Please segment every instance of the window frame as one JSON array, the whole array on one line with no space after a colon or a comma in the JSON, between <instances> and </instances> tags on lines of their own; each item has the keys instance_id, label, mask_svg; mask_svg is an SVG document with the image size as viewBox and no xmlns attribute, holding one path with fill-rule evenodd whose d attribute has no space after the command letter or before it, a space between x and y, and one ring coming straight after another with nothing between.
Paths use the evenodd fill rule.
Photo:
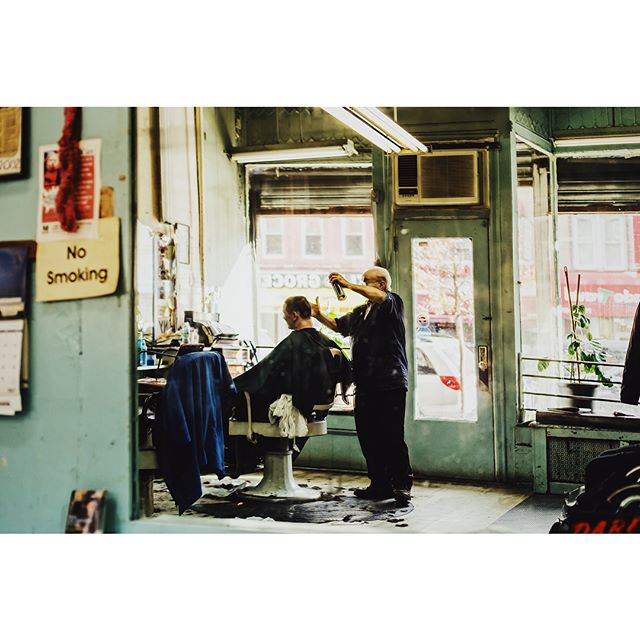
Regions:
<instances>
[{"instance_id":1,"label":"window frame","mask_svg":"<svg viewBox=\"0 0 640 640\"><path fill-rule=\"evenodd\" d=\"M365 249L365 239L363 219L359 216L350 216L347 218L341 220L341 230L343 249L344 255L349 258L359 258L364 257ZM347 248L347 236L359 236L361 239L361 249L360 253L348 253ZM357 222L359 226L359 233L349 232L348 229L348 225L353 222Z\"/></svg>"},{"instance_id":2,"label":"window frame","mask_svg":"<svg viewBox=\"0 0 640 640\"><path fill-rule=\"evenodd\" d=\"M629 269L628 254L628 233L625 227L628 223L627 219L610 214L572 214L564 213L571 216L571 223L570 227L571 239L572 262L575 269L581 269L589 271L603 271L607 272L622 271ZM579 223L588 220L591 225L590 240L594 252L592 263L582 262L580 258L579 240L577 231ZM613 263L607 260L606 245L615 243L607 240L607 223L614 223L622 225L621 237L615 244L620 250L614 254L620 256L619 262ZM601 242L594 241L601 238Z\"/></svg>"},{"instance_id":3,"label":"window frame","mask_svg":"<svg viewBox=\"0 0 640 640\"><path fill-rule=\"evenodd\" d=\"M304 258L313 259L323 258L325 254L324 231L324 220L318 216L302 216L302 251L301 253ZM309 253L307 250L307 237L318 236L320 243L320 253ZM319 224L320 231L318 232L309 233L309 226L311 222Z\"/></svg>"},{"instance_id":4,"label":"window frame","mask_svg":"<svg viewBox=\"0 0 640 640\"><path fill-rule=\"evenodd\" d=\"M278 218L269 218L265 216L261 222L260 226L261 252L262 256L268 258L281 257L285 256L284 237L283 220ZM272 252L267 251L267 236L279 236L281 240L281 249L280 253ZM280 229L279 233L267 229L268 224L273 224L277 222Z\"/></svg>"}]
</instances>

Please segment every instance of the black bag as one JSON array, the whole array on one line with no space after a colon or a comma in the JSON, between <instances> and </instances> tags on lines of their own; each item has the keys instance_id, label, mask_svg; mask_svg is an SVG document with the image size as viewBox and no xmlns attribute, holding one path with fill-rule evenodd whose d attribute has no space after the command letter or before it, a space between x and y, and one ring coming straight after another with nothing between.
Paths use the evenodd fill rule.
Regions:
<instances>
[{"instance_id":1,"label":"black bag","mask_svg":"<svg viewBox=\"0 0 640 640\"><path fill-rule=\"evenodd\" d=\"M640 533L640 444L605 451L589 462L585 471L585 485L566 494L561 516L551 527L550 533Z\"/></svg>"}]
</instances>

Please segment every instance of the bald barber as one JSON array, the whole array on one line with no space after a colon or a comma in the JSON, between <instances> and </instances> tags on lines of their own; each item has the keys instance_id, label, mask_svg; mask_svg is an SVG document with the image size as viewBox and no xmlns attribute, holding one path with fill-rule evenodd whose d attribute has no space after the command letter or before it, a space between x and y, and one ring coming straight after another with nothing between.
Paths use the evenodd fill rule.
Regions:
<instances>
[{"instance_id":1,"label":"bald barber","mask_svg":"<svg viewBox=\"0 0 640 640\"><path fill-rule=\"evenodd\" d=\"M363 273L363 285L348 282L340 273L333 272L328 276L331 283L337 282L345 289L349 289L366 298L367 302L346 315L334 319L323 314L317 301L311 305L312 316L331 329L352 338L352 356L353 376L356 388L354 414L358 438L366 461L370 486L353 491L358 498L377 500L394 498L399 505L406 506L411 499L412 474L407 447L404 438L404 421L408 380L408 370L405 340L404 305L400 296L391 291L391 276L385 268L373 267Z\"/></svg>"}]
</instances>

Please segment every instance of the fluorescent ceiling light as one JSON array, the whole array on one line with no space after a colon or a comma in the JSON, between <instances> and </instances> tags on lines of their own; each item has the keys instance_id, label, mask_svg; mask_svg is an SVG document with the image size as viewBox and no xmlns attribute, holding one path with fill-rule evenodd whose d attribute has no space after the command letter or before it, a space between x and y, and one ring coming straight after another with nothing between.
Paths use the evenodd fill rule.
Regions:
<instances>
[{"instance_id":1,"label":"fluorescent ceiling light","mask_svg":"<svg viewBox=\"0 0 640 640\"><path fill-rule=\"evenodd\" d=\"M607 146L613 146L625 144L640 144L640 136L616 136L588 138L570 138L556 139L554 142L554 146L559 148L576 147Z\"/></svg>"},{"instance_id":2,"label":"fluorescent ceiling light","mask_svg":"<svg viewBox=\"0 0 640 640\"><path fill-rule=\"evenodd\" d=\"M324 107L326 111L351 128L373 144L387 153L398 153L404 149L416 152L418 151L427 152L427 147L401 127L394 121L377 108L373 107Z\"/></svg>"},{"instance_id":3,"label":"fluorescent ceiling light","mask_svg":"<svg viewBox=\"0 0 640 640\"><path fill-rule=\"evenodd\" d=\"M356 155L357 151L354 146L352 140L346 140L344 144L326 145L322 146L318 145L307 145L303 147L290 147L286 148L278 147L265 147L264 148L232 152L231 159L241 164L254 163L287 161L328 158L335 157Z\"/></svg>"},{"instance_id":4,"label":"fluorescent ceiling light","mask_svg":"<svg viewBox=\"0 0 640 640\"><path fill-rule=\"evenodd\" d=\"M395 122L380 110L373 107L351 107L352 111L365 118L376 126L380 130L395 140L404 148L416 152L428 152L427 147Z\"/></svg>"},{"instance_id":5,"label":"fluorescent ceiling light","mask_svg":"<svg viewBox=\"0 0 640 640\"><path fill-rule=\"evenodd\" d=\"M381 133L371 125L366 122L361 118L353 113L349 109L342 107L323 107L323 109L348 126L364 138L387 153L393 152L398 153L402 149L399 145Z\"/></svg>"}]
</instances>

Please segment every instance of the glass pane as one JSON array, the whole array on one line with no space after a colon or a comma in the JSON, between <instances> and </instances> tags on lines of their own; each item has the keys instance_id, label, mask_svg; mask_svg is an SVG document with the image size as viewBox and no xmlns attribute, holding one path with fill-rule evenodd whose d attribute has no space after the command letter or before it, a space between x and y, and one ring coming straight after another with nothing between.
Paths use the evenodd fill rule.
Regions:
<instances>
[{"instance_id":1,"label":"glass pane","mask_svg":"<svg viewBox=\"0 0 640 640\"><path fill-rule=\"evenodd\" d=\"M415 389L414 419L431 419L465 421L477 421L477 369L475 365L475 333L473 280L474 276L472 239L468 238L423 238L412 240L412 264L414 300L414 312L413 325L415 329L414 353Z\"/></svg>"},{"instance_id":2,"label":"glass pane","mask_svg":"<svg viewBox=\"0 0 640 640\"><path fill-rule=\"evenodd\" d=\"M591 322L589 328L594 338L604 345L606 362L601 367L602 373L617 383L621 382L622 368L608 365L623 365L630 337L633 320L640 298L640 215L629 213L589 214L589 221L594 230L591 237L591 246L581 245L592 255L602 256L597 262L586 265L578 260L580 256L561 250L575 240L578 232L575 221L582 218L573 214L559 215L558 236L560 250L558 256L558 278L560 290L560 307L557 312L561 320L561 325L557 331L559 342L554 354L551 345L535 354L540 357L567 358L567 335L571 329L569 310L569 297L563 267L567 266L569 273L569 285L572 302L576 302L578 274L580 278L579 303L585 305L585 311ZM619 383L611 387L599 386L595 396L600 399L619 400L620 388ZM593 412L610 412L617 407L609 402L595 401ZM571 372L563 365L559 365L553 374L566 379ZM562 393L559 382L554 392ZM587 373L586 380L594 379L593 374Z\"/></svg>"},{"instance_id":3,"label":"glass pane","mask_svg":"<svg viewBox=\"0 0 640 640\"><path fill-rule=\"evenodd\" d=\"M266 233L282 233L283 227L283 222L281 218L276 217L262 216L260 222Z\"/></svg>"},{"instance_id":4,"label":"glass pane","mask_svg":"<svg viewBox=\"0 0 640 640\"><path fill-rule=\"evenodd\" d=\"M363 228L362 219L359 217L346 217L344 223L345 226L344 231L345 233L362 234Z\"/></svg>"},{"instance_id":5,"label":"glass pane","mask_svg":"<svg viewBox=\"0 0 640 640\"><path fill-rule=\"evenodd\" d=\"M604 220L605 226L605 237L607 242L615 242L620 243L622 240L622 220L614 218L607 219L609 220Z\"/></svg>"},{"instance_id":6,"label":"glass pane","mask_svg":"<svg viewBox=\"0 0 640 640\"><path fill-rule=\"evenodd\" d=\"M266 242L265 249L267 254L272 255L281 255L283 252L283 239L281 235L266 234Z\"/></svg>"},{"instance_id":7,"label":"glass pane","mask_svg":"<svg viewBox=\"0 0 640 640\"><path fill-rule=\"evenodd\" d=\"M611 267L617 266L621 263L620 259L623 251L623 248L620 243L611 243L607 242L605 245L605 264L610 268L606 270L612 270Z\"/></svg>"},{"instance_id":8,"label":"glass pane","mask_svg":"<svg viewBox=\"0 0 640 640\"><path fill-rule=\"evenodd\" d=\"M315 219L307 217L304 220L305 230L306 234L317 234L321 232L322 228L322 221L319 219Z\"/></svg>"},{"instance_id":9,"label":"glass pane","mask_svg":"<svg viewBox=\"0 0 640 640\"><path fill-rule=\"evenodd\" d=\"M320 235L305 235L305 255L322 255L322 239Z\"/></svg>"},{"instance_id":10,"label":"glass pane","mask_svg":"<svg viewBox=\"0 0 640 640\"><path fill-rule=\"evenodd\" d=\"M363 239L362 235L346 235L346 254L349 256L359 256L363 255Z\"/></svg>"},{"instance_id":11,"label":"glass pane","mask_svg":"<svg viewBox=\"0 0 640 640\"><path fill-rule=\"evenodd\" d=\"M577 217L576 221L578 238L579 238L580 242L592 242L592 224L593 220L588 218L581 217Z\"/></svg>"}]
</instances>

